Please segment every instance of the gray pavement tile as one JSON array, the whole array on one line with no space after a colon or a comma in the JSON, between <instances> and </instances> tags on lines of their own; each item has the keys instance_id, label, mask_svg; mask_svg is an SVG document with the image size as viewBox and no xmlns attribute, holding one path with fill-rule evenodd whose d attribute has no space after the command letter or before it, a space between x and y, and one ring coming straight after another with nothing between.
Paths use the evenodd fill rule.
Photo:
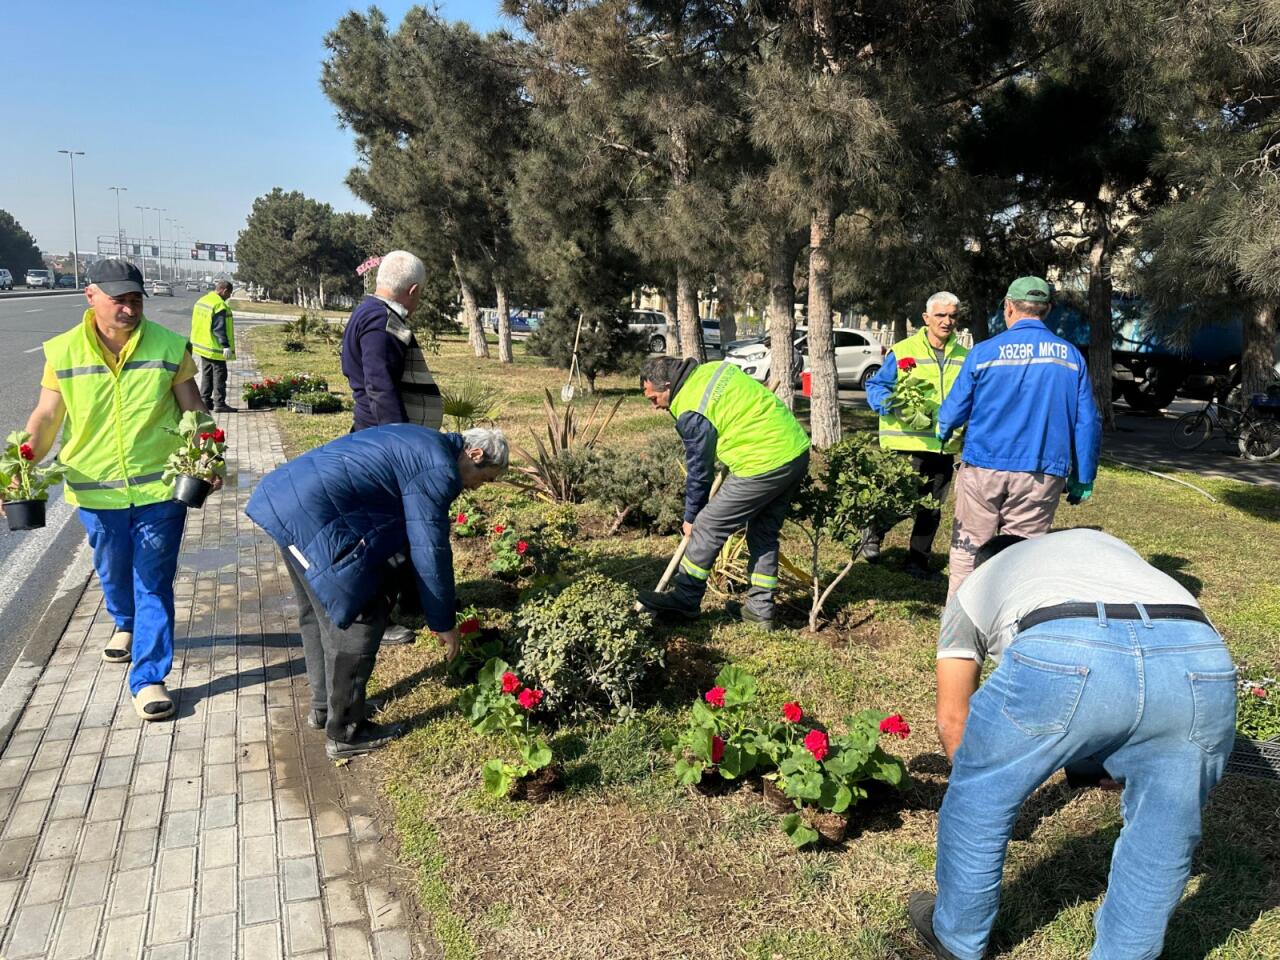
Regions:
<instances>
[{"instance_id":1,"label":"gray pavement tile","mask_svg":"<svg viewBox=\"0 0 1280 960\"><path fill-rule=\"evenodd\" d=\"M120 787L127 786L132 779L134 767L134 757L131 753L125 756L106 757L102 762L97 781L98 788Z\"/></svg>"},{"instance_id":2,"label":"gray pavement tile","mask_svg":"<svg viewBox=\"0 0 1280 960\"><path fill-rule=\"evenodd\" d=\"M272 836L275 832L275 814L271 801L263 800L240 804L239 811L239 822L242 836L249 837Z\"/></svg>"},{"instance_id":3,"label":"gray pavement tile","mask_svg":"<svg viewBox=\"0 0 1280 960\"><path fill-rule=\"evenodd\" d=\"M377 960L412 960L412 950L411 941L407 931L402 928L376 931L373 935Z\"/></svg>"},{"instance_id":4,"label":"gray pavement tile","mask_svg":"<svg viewBox=\"0 0 1280 960\"><path fill-rule=\"evenodd\" d=\"M190 939L192 934L192 914L194 902L194 889L188 888L184 890L157 892L154 898L150 915L150 928L148 934L148 943L153 945L165 943L186 941Z\"/></svg>"},{"instance_id":5,"label":"gray pavement tile","mask_svg":"<svg viewBox=\"0 0 1280 960\"><path fill-rule=\"evenodd\" d=\"M291 903L286 905L285 920L286 944L288 953L292 955L325 950L326 942L320 899Z\"/></svg>"},{"instance_id":6,"label":"gray pavement tile","mask_svg":"<svg viewBox=\"0 0 1280 960\"><path fill-rule=\"evenodd\" d=\"M206 796L203 805L203 829L208 830L235 826L237 822L238 807L236 795L231 794L212 796Z\"/></svg>"},{"instance_id":7,"label":"gray pavement tile","mask_svg":"<svg viewBox=\"0 0 1280 960\"><path fill-rule=\"evenodd\" d=\"M125 823L125 830L134 830L159 827L164 796L161 792L147 792L139 793L136 789L131 792L126 808Z\"/></svg>"},{"instance_id":8,"label":"gray pavement tile","mask_svg":"<svg viewBox=\"0 0 1280 960\"><path fill-rule=\"evenodd\" d=\"M192 779L201 777L203 764L203 748L193 749L174 749L170 759L170 777L174 779Z\"/></svg>"},{"instance_id":9,"label":"gray pavement tile","mask_svg":"<svg viewBox=\"0 0 1280 960\"><path fill-rule=\"evenodd\" d=\"M352 851L347 836L339 836L322 838L318 842L322 876L328 878L346 876L352 873L353 869Z\"/></svg>"},{"instance_id":10,"label":"gray pavement tile","mask_svg":"<svg viewBox=\"0 0 1280 960\"><path fill-rule=\"evenodd\" d=\"M83 726L73 742L71 752L73 756L88 755L93 756L96 760L102 753L105 747L107 735L107 729L100 727L87 728Z\"/></svg>"},{"instance_id":11,"label":"gray pavement tile","mask_svg":"<svg viewBox=\"0 0 1280 960\"><path fill-rule=\"evenodd\" d=\"M29 773L19 793L19 803L25 803L51 799L61 772L61 765L65 760L65 756L50 768L35 770ZM41 758L37 755L37 761Z\"/></svg>"},{"instance_id":12,"label":"gray pavement tile","mask_svg":"<svg viewBox=\"0 0 1280 960\"><path fill-rule=\"evenodd\" d=\"M199 824L199 812L194 809L180 812L166 813L164 820L164 826L161 837L161 847L166 848L189 846L196 842Z\"/></svg>"},{"instance_id":13,"label":"gray pavement tile","mask_svg":"<svg viewBox=\"0 0 1280 960\"><path fill-rule=\"evenodd\" d=\"M71 907L63 912L52 954L52 960L77 960L93 956L97 944L103 908L101 904Z\"/></svg>"},{"instance_id":14,"label":"gray pavement tile","mask_svg":"<svg viewBox=\"0 0 1280 960\"><path fill-rule=\"evenodd\" d=\"M281 960L281 925L276 922L247 927L241 927L239 932L240 942L240 960Z\"/></svg>"},{"instance_id":15,"label":"gray pavement tile","mask_svg":"<svg viewBox=\"0 0 1280 960\"><path fill-rule=\"evenodd\" d=\"M11 912L17 901L23 884L21 880L15 878L14 880L0 881L0 929L8 923ZM4 935L0 932L0 942Z\"/></svg>"},{"instance_id":16,"label":"gray pavement tile","mask_svg":"<svg viewBox=\"0 0 1280 960\"><path fill-rule=\"evenodd\" d=\"M364 883L363 888L368 906L371 928L377 930L403 926L405 922L403 906L401 901L394 891L386 884L374 881Z\"/></svg>"},{"instance_id":17,"label":"gray pavement tile","mask_svg":"<svg viewBox=\"0 0 1280 960\"><path fill-rule=\"evenodd\" d=\"M151 907L151 889L153 869L150 865L119 871L112 879L108 901L107 916L112 918L137 914L147 914Z\"/></svg>"},{"instance_id":18,"label":"gray pavement tile","mask_svg":"<svg viewBox=\"0 0 1280 960\"><path fill-rule=\"evenodd\" d=\"M18 791L17 787L8 789L0 789L0 822L6 821L12 809L16 802Z\"/></svg>"},{"instance_id":19,"label":"gray pavement tile","mask_svg":"<svg viewBox=\"0 0 1280 960\"><path fill-rule=\"evenodd\" d=\"M237 886L235 865L216 868L202 869L199 880L199 900L198 911L200 916L207 917L236 912L237 906Z\"/></svg>"},{"instance_id":20,"label":"gray pavement tile","mask_svg":"<svg viewBox=\"0 0 1280 960\"><path fill-rule=\"evenodd\" d=\"M197 811L201 808L202 786L202 781L198 776L169 780L169 795L166 807L167 812Z\"/></svg>"},{"instance_id":21,"label":"gray pavement tile","mask_svg":"<svg viewBox=\"0 0 1280 960\"><path fill-rule=\"evenodd\" d=\"M167 759L159 761L149 762L139 762L135 767L131 791L132 795L148 794L152 793L163 794L169 776Z\"/></svg>"},{"instance_id":22,"label":"gray pavement tile","mask_svg":"<svg viewBox=\"0 0 1280 960\"><path fill-rule=\"evenodd\" d=\"M313 856L282 861L285 896L286 901L311 900L320 897L317 861Z\"/></svg>"},{"instance_id":23,"label":"gray pavement tile","mask_svg":"<svg viewBox=\"0 0 1280 960\"><path fill-rule=\"evenodd\" d=\"M354 926L336 926L330 929L330 935L332 942L331 955L337 957L341 957L345 960L371 960L372 956L371 950L370 935L366 929Z\"/></svg>"},{"instance_id":24,"label":"gray pavement tile","mask_svg":"<svg viewBox=\"0 0 1280 960\"><path fill-rule=\"evenodd\" d=\"M78 844L84 824L82 820L76 819L50 821L41 836L36 852L36 860L49 860L72 856Z\"/></svg>"},{"instance_id":25,"label":"gray pavement tile","mask_svg":"<svg viewBox=\"0 0 1280 960\"><path fill-rule=\"evenodd\" d=\"M77 862L72 871L70 884L66 900L67 907L77 907L103 903L106 899L113 865L105 859L85 862Z\"/></svg>"},{"instance_id":26,"label":"gray pavement tile","mask_svg":"<svg viewBox=\"0 0 1280 960\"><path fill-rule=\"evenodd\" d=\"M33 756L42 737L42 731L37 723L35 727L27 729L15 729L4 749L4 757L9 758L29 758Z\"/></svg>"},{"instance_id":27,"label":"gray pavement tile","mask_svg":"<svg viewBox=\"0 0 1280 960\"><path fill-rule=\"evenodd\" d=\"M113 859L122 828L122 820L105 820L86 824L81 839L81 843L77 856L77 862L90 862Z\"/></svg>"},{"instance_id":28,"label":"gray pavement tile","mask_svg":"<svg viewBox=\"0 0 1280 960\"><path fill-rule=\"evenodd\" d=\"M195 960L232 960L236 957L237 929L235 913L220 916L202 918L198 923L195 954Z\"/></svg>"},{"instance_id":29,"label":"gray pavement tile","mask_svg":"<svg viewBox=\"0 0 1280 960\"><path fill-rule=\"evenodd\" d=\"M273 921L280 919L280 911L277 878L273 875L243 880L241 886L240 905L241 923L246 926Z\"/></svg>"},{"instance_id":30,"label":"gray pavement tile","mask_svg":"<svg viewBox=\"0 0 1280 960\"><path fill-rule=\"evenodd\" d=\"M239 777L239 798L245 802L260 800L269 800L271 796L271 776L268 770L242 772Z\"/></svg>"},{"instance_id":31,"label":"gray pavement tile","mask_svg":"<svg viewBox=\"0 0 1280 960\"><path fill-rule=\"evenodd\" d=\"M88 809L92 787L90 782L82 782L60 787L54 796L53 802L49 815L49 819L54 820L70 818L83 819Z\"/></svg>"},{"instance_id":32,"label":"gray pavement tile","mask_svg":"<svg viewBox=\"0 0 1280 960\"><path fill-rule=\"evenodd\" d=\"M345 879L331 879L324 883L324 898L329 921L334 924L355 923L363 923L367 920L363 895L355 884Z\"/></svg>"},{"instance_id":33,"label":"gray pavement tile","mask_svg":"<svg viewBox=\"0 0 1280 960\"><path fill-rule=\"evenodd\" d=\"M44 903L54 903L61 900L66 882L70 872L72 861L68 858L53 860L37 861L29 873L22 901L25 906Z\"/></svg>"},{"instance_id":34,"label":"gray pavement tile","mask_svg":"<svg viewBox=\"0 0 1280 960\"><path fill-rule=\"evenodd\" d=\"M79 729L80 719L78 714L72 715L62 715L54 716L45 727L44 736L45 741L69 741L73 739ZM66 745L68 753L70 748L69 742Z\"/></svg>"},{"instance_id":35,"label":"gray pavement tile","mask_svg":"<svg viewBox=\"0 0 1280 960\"><path fill-rule=\"evenodd\" d=\"M8 960L23 960L23 958L43 958L47 956L49 942L58 913L58 904L46 903L19 908L10 927L3 955Z\"/></svg>"},{"instance_id":36,"label":"gray pavement tile","mask_svg":"<svg viewBox=\"0 0 1280 960\"><path fill-rule=\"evenodd\" d=\"M31 763L31 756L18 756L5 752L0 761L0 789L17 789L22 785Z\"/></svg>"},{"instance_id":37,"label":"gray pavement tile","mask_svg":"<svg viewBox=\"0 0 1280 960\"><path fill-rule=\"evenodd\" d=\"M316 851L312 833L312 824L309 819L283 820L279 825L278 832L279 854L282 859L314 855Z\"/></svg>"},{"instance_id":38,"label":"gray pavement tile","mask_svg":"<svg viewBox=\"0 0 1280 960\"><path fill-rule=\"evenodd\" d=\"M188 942L179 942L177 943L168 943L147 947L143 960L189 960L190 952Z\"/></svg>"},{"instance_id":39,"label":"gray pavement tile","mask_svg":"<svg viewBox=\"0 0 1280 960\"><path fill-rule=\"evenodd\" d=\"M185 846L161 850L157 875L157 890L162 891L180 890L196 885L195 873L197 856L196 846ZM202 866L201 883L205 875Z\"/></svg>"},{"instance_id":40,"label":"gray pavement tile","mask_svg":"<svg viewBox=\"0 0 1280 960\"><path fill-rule=\"evenodd\" d=\"M72 755L63 768L60 784L64 786L79 784L92 784L96 778L100 760L97 754Z\"/></svg>"},{"instance_id":41,"label":"gray pavement tile","mask_svg":"<svg viewBox=\"0 0 1280 960\"><path fill-rule=\"evenodd\" d=\"M202 834L198 844L202 869L224 866L233 864L237 861L238 831L234 826L207 829Z\"/></svg>"},{"instance_id":42,"label":"gray pavement tile","mask_svg":"<svg viewBox=\"0 0 1280 960\"><path fill-rule=\"evenodd\" d=\"M66 761L71 749L71 742L65 740L50 740L47 736L38 747L32 759L31 771L52 771L59 774ZM28 776L28 784L36 777Z\"/></svg>"},{"instance_id":43,"label":"gray pavement tile","mask_svg":"<svg viewBox=\"0 0 1280 960\"><path fill-rule=\"evenodd\" d=\"M268 838L244 837L241 841L241 854L240 863L241 873L243 877L274 876L277 872L277 861L273 842Z\"/></svg>"},{"instance_id":44,"label":"gray pavement tile","mask_svg":"<svg viewBox=\"0 0 1280 960\"><path fill-rule=\"evenodd\" d=\"M154 863L159 830L155 827L138 830L125 829L123 833L117 863L122 870L127 870L150 865Z\"/></svg>"}]
</instances>

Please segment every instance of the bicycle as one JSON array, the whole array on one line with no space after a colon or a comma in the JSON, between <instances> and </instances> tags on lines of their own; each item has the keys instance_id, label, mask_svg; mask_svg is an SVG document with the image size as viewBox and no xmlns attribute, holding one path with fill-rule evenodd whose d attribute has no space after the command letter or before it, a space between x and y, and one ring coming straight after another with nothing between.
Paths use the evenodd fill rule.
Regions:
<instances>
[{"instance_id":1,"label":"bicycle","mask_svg":"<svg viewBox=\"0 0 1280 960\"><path fill-rule=\"evenodd\" d=\"M1255 402L1244 410L1210 400L1203 409L1185 414L1174 422L1171 433L1173 446L1185 451L1195 450L1210 438L1216 429L1235 444L1240 455L1252 461L1263 461L1274 459L1280 452L1280 422L1268 414L1259 412Z\"/></svg>"}]
</instances>

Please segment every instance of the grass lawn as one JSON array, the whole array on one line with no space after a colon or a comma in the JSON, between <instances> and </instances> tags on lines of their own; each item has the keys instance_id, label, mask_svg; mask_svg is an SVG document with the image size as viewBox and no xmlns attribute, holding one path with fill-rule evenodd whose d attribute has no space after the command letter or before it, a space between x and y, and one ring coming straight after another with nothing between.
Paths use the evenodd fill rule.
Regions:
<instances>
[{"instance_id":1,"label":"grass lawn","mask_svg":"<svg viewBox=\"0 0 1280 960\"><path fill-rule=\"evenodd\" d=\"M497 743L473 734L455 705L460 691L445 684L441 654L431 638L380 652L375 679L392 718L409 722L411 734L361 763L391 801L402 858L417 869L420 899L436 938L449 960L517 954L529 958L715 958L849 960L926 957L905 920L905 898L912 889L931 888L936 821L947 772L932 725L934 642L946 585L920 585L894 568L905 547L906 523L887 539L885 565L858 565L836 595L836 621L816 636L802 631L804 598L785 614L789 629L765 636L729 620L711 595L703 619L690 627L662 627L668 662L634 717L622 723L572 723L557 729L552 745L566 769L568 788L554 802L539 807L491 800L482 793L479 767ZM900 804L855 812L853 835L842 848L796 853L750 786L712 798L676 787L660 736L681 726L687 706L729 660L757 675L770 710L793 696L813 715L833 720L866 708L900 712L913 724L913 734L899 749L913 776ZM1104 468L1093 501L1059 510L1059 526L1098 525L1116 534L1196 593L1242 665L1274 674L1280 664L1280 582L1275 574L1280 492L1226 481L1196 479L1221 502L1137 471ZM1014 834L992 957L1061 960L1086 958L1121 815L1116 794L1071 790L1057 777L1029 800ZM1212 797L1190 886L1169 930L1165 960L1280 958L1280 785L1229 776ZM557 394L564 377L518 347L515 368L474 359L461 339L444 341L430 365L442 386L475 379L503 393L499 424L521 445L540 421L543 388ZM607 535L608 510L588 503L576 509L583 533L569 573L598 569L638 588L653 586L675 543L674 536ZM480 606L487 623L503 626L510 618L514 591L489 577L484 542L454 541L460 599ZM629 376L602 380L605 399L625 398L606 442L635 450L674 433L669 418L651 411ZM273 328L250 331L252 354L264 375L308 369L342 385L333 347L286 355ZM290 455L348 430L350 413L314 418L278 413ZM518 527L541 508L518 490L495 485L479 492L488 514ZM850 429L870 426L870 416L850 413ZM800 557L800 539L784 541L785 552Z\"/></svg>"},{"instance_id":2,"label":"grass lawn","mask_svg":"<svg viewBox=\"0 0 1280 960\"><path fill-rule=\"evenodd\" d=\"M277 314L287 317L296 316L304 312L304 308L291 304L273 302L232 299L228 302L234 313ZM305 310L310 314L327 318L346 319L349 315L350 311L330 310Z\"/></svg>"}]
</instances>

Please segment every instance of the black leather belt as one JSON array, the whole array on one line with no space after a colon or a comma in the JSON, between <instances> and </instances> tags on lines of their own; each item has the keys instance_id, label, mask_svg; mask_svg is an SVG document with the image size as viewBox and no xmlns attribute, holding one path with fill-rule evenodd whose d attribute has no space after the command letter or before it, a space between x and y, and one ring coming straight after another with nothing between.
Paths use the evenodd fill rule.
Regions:
<instances>
[{"instance_id":1,"label":"black leather belt","mask_svg":"<svg viewBox=\"0 0 1280 960\"><path fill-rule=\"evenodd\" d=\"M1036 625L1050 621L1062 619L1098 618L1098 607L1096 603L1073 602L1054 605L1037 609L1020 618L1017 631L1022 632ZM1143 604L1148 620L1183 620L1200 622L1210 626L1210 621L1198 607L1176 604ZM1132 604L1104 604L1104 609L1107 620L1143 620L1141 612Z\"/></svg>"}]
</instances>

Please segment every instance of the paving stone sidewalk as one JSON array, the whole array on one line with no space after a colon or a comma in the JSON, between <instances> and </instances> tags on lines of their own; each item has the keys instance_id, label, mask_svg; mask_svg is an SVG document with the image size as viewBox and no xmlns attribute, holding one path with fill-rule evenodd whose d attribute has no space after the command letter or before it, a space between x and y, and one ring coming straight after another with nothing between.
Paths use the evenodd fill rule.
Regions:
<instances>
[{"instance_id":1,"label":"paving stone sidewalk","mask_svg":"<svg viewBox=\"0 0 1280 960\"><path fill-rule=\"evenodd\" d=\"M134 715L123 666L103 663L99 653L114 629L95 576L90 580L0 759L0 960L40 958L360 958L391 960L429 955L410 928L368 799L357 779L325 758L323 735L302 722L310 701L288 576L273 544L242 512L257 479L285 458L272 413L255 411L221 417L229 436L227 485L199 511L189 511L177 579L177 641L169 687L179 705L176 720L144 724ZM233 365L233 397L244 373L244 361Z\"/></svg>"}]
</instances>

